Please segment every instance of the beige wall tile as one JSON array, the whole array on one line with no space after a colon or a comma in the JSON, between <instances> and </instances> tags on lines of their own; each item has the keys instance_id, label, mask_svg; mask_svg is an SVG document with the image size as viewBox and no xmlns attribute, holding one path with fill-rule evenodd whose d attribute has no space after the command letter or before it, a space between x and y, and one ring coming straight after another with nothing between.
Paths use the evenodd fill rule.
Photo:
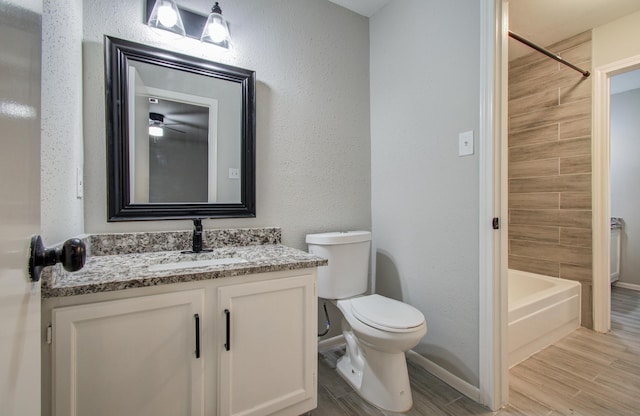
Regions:
<instances>
[{"instance_id":1,"label":"beige wall tile","mask_svg":"<svg viewBox=\"0 0 640 416\"><path fill-rule=\"evenodd\" d=\"M559 92L559 102L560 104L586 99L591 99L592 91L592 85L591 78L586 78L580 77L577 81L565 86L560 87Z\"/></svg>"},{"instance_id":2,"label":"beige wall tile","mask_svg":"<svg viewBox=\"0 0 640 416\"><path fill-rule=\"evenodd\" d=\"M563 53L569 49L574 48L584 43L591 42L592 38L591 30L589 30L573 36L569 38L562 40L551 45L549 45L548 49L556 53Z\"/></svg>"},{"instance_id":3,"label":"beige wall tile","mask_svg":"<svg viewBox=\"0 0 640 416\"><path fill-rule=\"evenodd\" d=\"M551 192L549 193L532 193L510 194L508 197L508 204L509 208L532 209L559 209L560 205L560 194Z\"/></svg>"},{"instance_id":4,"label":"beige wall tile","mask_svg":"<svg viewBox=\"0 0 640 416\"><path fill-rule=\"evenodd\" d=\"M537 160L518 162L510 163L508 169L508 177L511 178L545 176L554 176L560 174L559 165L559 159L555 158L553 159Z\"/></svg>"},{"instance_id":5,"label":"beige wall tile","mask_svg":"<svg viewBox=\"0 0 640 416\"><path fill-rule=\"evenodd\" d=\"M508 83L509 81L509 86L520 84L527 81L531 82L532 79L537 80L533 82L540 83L542 78L552 77L559 72L559 68L558 63L550 59L538 59L533 62L523 65L513 65L510 62L510 69Z\"/></svg>"},{"instance_id":6,"label":"beige wall tile","mask_svg":"<svg viewBox=\"0 0 640 416\"><path fill-rule=\"evenodd\" d=\"M518 162L531 160L546 159L557 157L565 157L581 155L591 155L591 142L590 138L578 138L580 139L565 140L553 142L534 144L526 146L510 147L508 156L510 162Z\"/></svg>"},{"instance_id":7,"label":"beige wall tile","mask_svg":"<svg viewBox=\"0 0 640 416\"><path fill-rule=\"evenodd\" d=\"M509 240L524 240L554 243L556 244L560 243L560 229L557 227L549 227L515 224L509 226Z\"/></svg>"},{"instance_id":8,"label":"beige wall tile","mask_svg":"<svg viewBox=\"0 0 640 416\"><path fill-rule=\"evenodd\" d=\"M580 72L573 69L567 66L561 65L559 72L559 76L564 77L566 73L566 77L573 77L577 79L591 79L589 78L585 78ZM593 72L591 60L573 60L572 63L576 66L582 70L590 71L588 72L592 73Z\"/></svg>"},{"instance_id":9,"label":"beige wall tile","mask_svg":"<svg viewBox=\"0 0 640 416\"><path fill-rule=\"evenodd\" d=\"M509 269L519 270L553 277L559 277L559 265L558 263L518 256L510 255L508 261L508 265Z\"/></svg>"},{"instance_id":10,"label":"beige wall tile","mask_svg":"<svg viewBox=\"0 0 640 416\"><path fill-rule=\"evenodd\" d=\"M582 155L579 156L560 158L560 174L567 174L588 173L592 173L591 155Z\"/></svg>"},{"instance_id":11,"label":"beige wall tile","mask_svg":"<svg viewBox=\"0 0 640 416\"><path fill-rule=\"evenodd\" d=\"M556 106L560 104L559 97L559 90L554 89L523 97L518 99L510 100L508 104L508 113L510 117L521 114L529 113L532 111L539 110L545 108Z\"/></svg>"},{"instance_id":12,"label":"beige wall tile","mask_svg":"<svg viewBox=\"0 0 640 416\"><path fill-rule=\"evenodd\" d=\"M529 210L509 209L510 215L509 224L548 226L579 228L583 228L590 229L592 220L590 211L560 210Z\"/></svg>"},{"instance_id":13,"label":"beige wall tile","mask_svg":"<svg viewBox=\"0 0 640 416\"><path fill-rule=\"evenodd\" d=\"M587 192L574 193L570 192L564 192L560 194L560 209L579 210L591 210L592 204L592 196L590 190Z\"/></svg>"},{"instance_id":14,"label":"beige wall tile","mask_svg":"<svg viewBox=\"0 0 640 416\"><path fill-rule=\"evenodd\" d=\"M592 58L592 46L588 38L585 43L581 43L571 47L566 48L561 50L561 57L565 60L570 62L578 66L577 63L583 64L586 62L590 62ZM588 70L590 68L582 68Z\"/></svg>"},{"instance_id":15,"label":"beige wall tile","mask_svg":"<svg viewBox=\"0 0 640 416\"><path fill-rule=\"evenodd\" d=\"M591 329L593 329L593 307L592 286L589 282L581 281L581 287L582 291L581 296L581 326Z\"/></svg>"},{"instance_id":16,"label":"beige wall tile","mask_svg":"<svg viewBox=\"0 0 640 416\"><path fill-rule=\"evenodd\" d=\"M576 228L569 228L561 227L560 230L560 244L565 245L580 247L592 247L592 229Z\"/></svg>"},{"instance_id":17,"label":"beige wall tile","mask_svg":"<svg viewBox=\"0 0 640 416\"><path fill-rule=\"evenodd\" d=\"M589 192L591 189L591 174L575 174L573 175L567 175L531 178L515 178L509 180L509 192L514 193L549 192Z\"/></svg>"},{"instance_id":18,"label":"beige wall tile","mask_svg":"<svg viewBox=\"0 0 640 416\"><path fill-rule=\"evenodd\" d=\"M591 116L565 122L559 123L559 139L561 140L578 138L583 137L591 137Z\"/></svg>"},{"instance_id":19,"label":"beige wall tile","mask_svg":"<svg viewBox=\"0 0 640 416\"><path fill-rule=\"evenodd\" d=\"M522 130L515 132L509 133L508 144L509 147L529 145L549 142L552 141L557 141L559 138L559 124L553 124L547 126L526 130Z\"/></svg>"},{"instance_id":20,"label":"beige wall tile","mask_svg":"<svg viewBox=\"0 0 640 416\"><path fill-rule=\"evenodd\" d=\"M574 265L561 263L560 266L560 278L578 281L583 281L592 282L592 268L587 266Z\"/></svg>"},{"instance_id":21,"label":"beige wall tile","mask_svg":"<svg viewBox=\"0 0 640 416\"><path fill-rule=\"evenodd\" d=\"M530 241L510 240L510 254L518 256L527 257L559 263L562 262L567 264L586 265L591 265L592 261L591 248L565 246L557 244Z\"/></svg>"},{"instance_id":22,"label":"beige wall tile","mask_svg":"<svg viewBox=\"0 0 640 416\"><path fill-rule=\"evenodd\" d=\"M509 117L509 128L513 131L523 129L528 129L555 123L568 121L574 119L586 117L591 115L591 99L584 99L582 100L561 104L557 106L536 110L523 114Z\"/></svg>"},{"instance_id":23,"label":"beige wall tile","mask_svg":"<svg viewBox=\"0 0 640 416\"><path fill-rule=\"evenodd\" d=\"M537 77L536 76L524 78L519 82L509 83L509 93L508 91L509 100L517 99L545 91L557 90L563 87L574 84L583 77L580 73L570 69L558 63L558 68L557 72L551 74L547 74Z\"/></svg>"}]
</instances>

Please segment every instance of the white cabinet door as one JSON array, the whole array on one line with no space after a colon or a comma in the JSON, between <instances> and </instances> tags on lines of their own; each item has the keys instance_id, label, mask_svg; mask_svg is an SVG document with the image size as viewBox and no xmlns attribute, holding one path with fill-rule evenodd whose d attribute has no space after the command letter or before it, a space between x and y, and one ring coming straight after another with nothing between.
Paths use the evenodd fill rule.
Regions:
<instances>
[{"instance_id":1,"label":"white cabinet door","mask_svg":"<svg viewBox=\"0 0 640 416\"><path fill-rule=\"evenodd\" d=\"M218 404L220 416L237 415L299 415L316 407L317 401L316 381L317 365L317 301L315 293L315 273L299 276L220 287L217 310L221 324L215 338L219 342L220 360Z\"/></svg>"},{"instance_id":2,"label":"white cabinet door","mask_svg":"<svg viewBox=\"0 0 640 416\"><path fill-rule=\"evenodd\" d=\"M203 415L203 357L197 358L197 330L201 342L206 338L205 323L203 314L205 290L185 291L58 308L53 310L53 378L54 416L152 416Z\"/></svg>"}]
</instances>

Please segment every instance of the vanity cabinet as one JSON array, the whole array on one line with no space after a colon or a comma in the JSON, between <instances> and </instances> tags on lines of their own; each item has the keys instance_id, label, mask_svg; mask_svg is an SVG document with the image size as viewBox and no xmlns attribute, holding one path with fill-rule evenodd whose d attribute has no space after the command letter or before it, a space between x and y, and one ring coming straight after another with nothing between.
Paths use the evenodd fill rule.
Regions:
<instances>
[{"instance_id":1,"label":"vanity cabinet","mask_svg":"<svg viewBox=\"0 0 640 416\"><path fill-rule=\"evenodd\" d=\"M205 335L203 328L197 327L207 320L203 314L204 290L186 291L57 308L52 311L53 336L52 353L54 363L53 380L54 414L58 416L168 415L202 415L204 407L203 380L204 357L196 355L198 337Z\"/></svg>"},{"instance_id":2,"label":"vanity cabinet","mask_svg":"<svg viewBox=\"0 0 640 416\"><path fill-rule=\"evenodd\" d=\"M219 389L219 416L258 416L274 414L280 410L287 409L279 414L298 415L316 407L317 342L316 338L317 316L315 289L315 279L308 275L276 280L220 287L218 294L218 316L225 320L224 342L218 341L223 347L220 352Z\"/></svg>"},{"instance_id":3,"label":"vanity cabinet","mask_svg":"<svg viewBox=\"0 0 640 416\"><path fill-rule=\"evenodd\" d=\"M53 342L50 346L50 356L43 354L44 366L50 361L51 376L49 388L51 392L51 407L53 416L149 415L158 416L193 415L204 416L299 415L314 409L317 404L317 317L316 270L311 268L191 282L51 299L43 303L43 318L52 323ZM48 406L45 392L43 403Z\"/></svg>"}]
</instances>

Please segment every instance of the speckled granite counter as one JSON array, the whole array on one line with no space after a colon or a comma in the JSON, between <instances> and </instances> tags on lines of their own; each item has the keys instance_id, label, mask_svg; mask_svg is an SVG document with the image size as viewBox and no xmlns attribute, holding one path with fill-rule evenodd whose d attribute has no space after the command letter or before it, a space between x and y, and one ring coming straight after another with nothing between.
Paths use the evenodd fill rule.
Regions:
<instances>
[{"instance_id":1,"label":"speckled granite counter","mask_svg":"<svg viewBox=\"0 0 640 416\"><path fill-rule=\"evenodd\" d=\"M328 261L303 251L276 244L253 243L249 245L236 245L219 247L219 243L211 245L216 248L210 253L182 254L178 251L155 251L141 252L140 245L133 253L125 247L115 251L125 254L99 255L89 256L83 269L73 273L67 272L59 265L43 270L41 293L43 298L70 296L91 293L114 291L130 288L153 286L172 283L195 281L268 272L300 269L326 265ZM212 266L202 266L168 270L153 271L148 268L153 265L239 257L247 262ZM236 244L249 241L243 238L240 243L232 241ZM145 238L140 237L132 239L137 241ZM276 240L279 244L279 228L278 232ZM189 247L180 247L181 250Z\"/></svg>"}]
</instances>

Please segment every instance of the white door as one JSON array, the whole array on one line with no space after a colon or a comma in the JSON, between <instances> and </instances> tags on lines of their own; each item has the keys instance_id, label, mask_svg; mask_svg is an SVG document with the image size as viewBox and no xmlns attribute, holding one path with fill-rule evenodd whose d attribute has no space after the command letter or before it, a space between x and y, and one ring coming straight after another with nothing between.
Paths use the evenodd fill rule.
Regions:
<instances>
[{"instance_id":1,"label":"white door","mask_svg":"<svg viewBox=\"0 0 640 416\"><path fill-rule=\"evenodd\" d=\"M42 2L37 0L0 0L0 230L0 416L34 416L40 414L40 300L39 285L31 287L27 275L27 255L30 236L39 232L40 219L40 63Z\"/></svg>"}]
</instances>

